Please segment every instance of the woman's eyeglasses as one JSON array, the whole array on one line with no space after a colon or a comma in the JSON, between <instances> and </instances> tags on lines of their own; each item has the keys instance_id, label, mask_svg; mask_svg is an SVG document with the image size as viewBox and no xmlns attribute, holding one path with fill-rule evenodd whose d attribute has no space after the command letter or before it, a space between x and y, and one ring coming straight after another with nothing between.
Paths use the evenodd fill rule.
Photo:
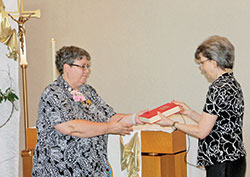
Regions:
<instances>
[{"instance_id":1,"label":"woman's eyeglasses","mask_svg":"<svg viewBox=\"0 0 250 177\"><path fill-rule=\"evenodd\" d=\"M71 66L75 66L80 68L84 70L91 68L90 67L90 65L86 64L88 65L81 65L83 66L76 64L68 64Z\"/></svg>"},{"instance_id":2,"label":"woman's eyeglasses","mask_svg":"<svg viewBox=\"0 0 250 177\"><path fill-rule=\"evenodd\" d=\"M210 61L209 60L209 59L202 61L201 61L197 63L199 66L200 68L206 61Z\"/></svg>"}]
</instances>

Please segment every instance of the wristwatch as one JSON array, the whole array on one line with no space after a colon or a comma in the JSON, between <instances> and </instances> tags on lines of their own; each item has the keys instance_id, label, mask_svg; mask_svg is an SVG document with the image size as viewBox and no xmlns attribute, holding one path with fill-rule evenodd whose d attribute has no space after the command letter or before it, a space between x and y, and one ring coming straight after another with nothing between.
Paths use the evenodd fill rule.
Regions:
<instances>
[{"instance_id":1,"label":"wristwatch","mask_svg":"<svg viewBox=\"0 0 250 177\"><path fill-rule=\"evenodd\" d=\"M179 122L174 121L172 125L172 128L174 131L178 129L175 127L176 122L177 123Z\"/></svg>"}]
</instances>

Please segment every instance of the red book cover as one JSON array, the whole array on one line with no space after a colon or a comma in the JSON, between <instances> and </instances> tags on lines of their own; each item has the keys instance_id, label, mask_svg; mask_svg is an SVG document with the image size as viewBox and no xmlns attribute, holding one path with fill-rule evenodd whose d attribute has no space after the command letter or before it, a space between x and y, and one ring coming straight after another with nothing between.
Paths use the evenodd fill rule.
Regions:
<instances>
[{"instance_id":1,"label":"red book cover","mask_svg":"<svg viewBox=\"0 0 250 177\"><path fill-rule=\"evenodd\" d=\"M154 109L144 113L145 114L140 115L140 120L146 123L153 123L161 119L159 115L158 117L158 112L161 112L163 115L168 116L178 113L180 110L179 106L173 103L167 103L165 104L160 106Z\"/></svg>"}]
</instances>

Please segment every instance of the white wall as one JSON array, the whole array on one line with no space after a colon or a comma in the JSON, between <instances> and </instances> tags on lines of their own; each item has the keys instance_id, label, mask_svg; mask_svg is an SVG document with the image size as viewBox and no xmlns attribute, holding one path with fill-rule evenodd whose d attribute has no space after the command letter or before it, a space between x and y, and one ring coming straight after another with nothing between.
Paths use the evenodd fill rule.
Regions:
<instances>
[{"instance_id":1,"label":"white wall","mask_svg":"<svg viewBox=\"0 0 250 177\"><path fill-rule=\"evenodd\" d=\"M35 0L25 0L24 9L29 10L41 9L41 19L31 19L26 25L27 30L28 60L29 64L28 73L30 116L30 125L35 125L37 107L40 94L45 86L50 82L52 78L50 40L53 36L57 41L57 50L64 45L77 45L88 50L92 56L92 71L89 81L97 90L102 97L119 112L134 112L147 108L152 108L173 99L182 100L197 110L202 110L205 99L205 95L209 84L200 72L197 65L193 61L195 49L203 40L212 35L216 34L228 37L236 47L235 76L241 84L244 92L246 109L244 120L244 138L247 150L249 154L249 130L250 99L249 70L250 60L248 60L248 51L250 51L249 39L250 23L248 23L250 16L250 1L244 0L233 1L223 0L212 0L208 1L202 0L104 0ZM199 170L189 167L189 177L201 177L203 173ZM196 143L192 141L190 161L195 162Z\"/></svg>"}]
</instances>

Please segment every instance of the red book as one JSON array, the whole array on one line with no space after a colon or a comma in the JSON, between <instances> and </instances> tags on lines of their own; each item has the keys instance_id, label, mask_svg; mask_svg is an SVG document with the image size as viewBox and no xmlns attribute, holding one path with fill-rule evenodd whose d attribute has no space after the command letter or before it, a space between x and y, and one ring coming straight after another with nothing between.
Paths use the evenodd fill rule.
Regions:
<instances>
[{"instance_id":1,"label":"red book","mask_svg":"<svg viewBox=\"0 0 250 177\"><path fill-rule=\"evenodd\" d=\"M140 115L140 119L142 122L149 123L153 123L161 119L161 118L162 117L158 116L158 112L159 112L166 116L169 116L177 113L180 112L180 107L177 105L173 103L167 103L154 109L144 113L145 114Z\"/></svg>"}]
</instances>

